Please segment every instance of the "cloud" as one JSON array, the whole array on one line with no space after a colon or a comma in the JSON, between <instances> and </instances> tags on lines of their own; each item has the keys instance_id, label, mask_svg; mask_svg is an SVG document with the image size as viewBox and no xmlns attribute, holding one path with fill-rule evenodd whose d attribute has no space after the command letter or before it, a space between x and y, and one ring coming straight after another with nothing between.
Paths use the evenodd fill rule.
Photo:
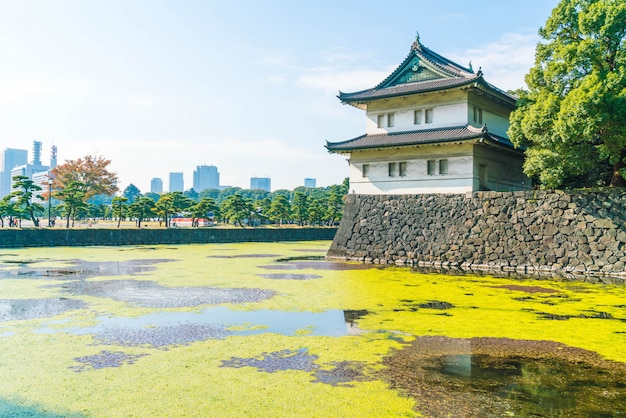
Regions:
<instances>
[{"instance_id":1,"label":"cloud","mask_svg":"<svg viewBox=\"0 0 626 418\"><path fill-rule=\"evenodd\" d=\"M538 34L506 33L496 41L479 47L466 50L459 54L449 54L447 57L462 64L471 61L476 72L481 66L486 80L502 89L516 89L525 86L524 78L534 64L535 49L539 39Z\"/></svg>"},{"instance_id":2,"label":"cloud","mask_svg":"<svg viewBox=\"0 0 626 418\"><path fill-rule=\"evenodd\" d=\"M373 87L385 79L393 69L381 70L366 69L348 70L334 70L331 68L319 68L311 70L307 73L300 76L297 81L297 84L302 87L322 90L328 93L336 94L340 90L348 92L357 91Z\"/></svg>"}]
</instances>

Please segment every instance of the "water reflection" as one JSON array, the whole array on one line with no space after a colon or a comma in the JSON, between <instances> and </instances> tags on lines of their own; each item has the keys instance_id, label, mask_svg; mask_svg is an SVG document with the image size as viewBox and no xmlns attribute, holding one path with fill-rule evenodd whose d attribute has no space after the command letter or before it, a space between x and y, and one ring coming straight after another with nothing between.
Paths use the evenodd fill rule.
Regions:
<instances>
[{"instance_id":1,"label":"water reflection","mask_svg":"<svg viewBox=\"0 0 626 418\"><path fill-rule=\"evenodd\" d=\"M561 416L565 417L616 416L626 410L626 364L604 360L595 353L546 341L532 341L489 338L457 339L441 337L420 337L414 342L386 359L389 369L383 372L392 385L407 390L419 403L419 410L432 417L445 417L453 410L460 416L500 417L505 416Z\"/></svg>"},{"instance_id":2,"label":"water reflection","mask_svg":"<svg viewBox=\"0 0 626 418\"><path fill-rule=\"evenodd\" d=\"M229 309L225 307L210 307L198 312L160 312L132 318L124 317L97 317L96 325L85 327L70 327L62 329L57 325L53 328L45 326L37 332L44 333L56 333L61 331L81 335L92 335L101 344L125 346L148 346L154 348L162 348L210 339L221 339L233 335L244 336L265 333L274 333L284 335L303 335L340 337L348 334L348 329L344 321L345 313L340 310L332 310L321 312L291 312L271 310L242 311Z\"/></svg>"}]
</instances>

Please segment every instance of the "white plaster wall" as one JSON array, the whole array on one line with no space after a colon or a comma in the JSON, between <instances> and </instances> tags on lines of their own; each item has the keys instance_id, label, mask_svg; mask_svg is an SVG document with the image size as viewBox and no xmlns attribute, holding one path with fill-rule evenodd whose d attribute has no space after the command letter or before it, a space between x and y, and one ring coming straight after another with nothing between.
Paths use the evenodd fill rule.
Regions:
<instances>
[{"instance_id":1,"label":"white plaster wall","mask_svg":"<svg viewBox=\"0 0 626 418\"><path fill-rule=\"evenodd\" d=\"M410 96L406 96L376 101L369 104L366 113L366 134L379 134L429 129L464 125L468 123L468 101L467 92L460 90L455 90ZM433 109L433 123L425 124L425 109ZM422 124L414 124L414 110L422 110ZM387 127L387 113L394 113L395 122L393 127ZM381 128L377 127L378 115L384 115L384 122Z\"/></svg>"},{"instance_id":2,"label":"white plaster wall","mask_svg":"<svg viewBox=\"0 0 626 418\"><path fill-rule=\"evenodd\" d=\"M481 164L487 166L487 186L489 190L496 191L510 191L529 190L532 185L530 178L523 173L523 159L518 155L503 150L499 148L480 145L476 145L474 152L474 174L475 172L474 186L475 190L479 190L479 167Z\"/></svg>"},{"instance_id":3,"label":"white plaster wall","mask_svg":"<svg viewBox=\"0 0 626 418\"><path fill-rule=\"evenodd\" d=\"M473 112L474 106L470 104L467 109L468 111L467 119L472 126L479 128L486 124L489 132L494 134L508 138L507 131L509 127L509 122L508 118L503 117L493 113L483 108L483 124L478 123L478 121L474 122L473 117Z\"/></svg>"},{"instance_id":4,"label":"white plaster wall","mask_svg":"<svg viewBox=\"0 0 626 418\"><path fill-rule=\"evenodd\" d=\"M417 147L412 149L396 150L391 149L353 153L350 163L350 189L351 193L368 194L410 194L433 193L462 193L472 190L474 182L474 166L471 154L472 146L468 145L449 145ZM389 162L407 162L406 176L389 177ZM448 163L448 173L442 175L438 174L438 163L439 159L446 159ZM436 160L436 170L434 175L428 175L428 160ZM363 164L369 164L368 177L363 177L362 170Z\"/></svg>"}]
</instances>

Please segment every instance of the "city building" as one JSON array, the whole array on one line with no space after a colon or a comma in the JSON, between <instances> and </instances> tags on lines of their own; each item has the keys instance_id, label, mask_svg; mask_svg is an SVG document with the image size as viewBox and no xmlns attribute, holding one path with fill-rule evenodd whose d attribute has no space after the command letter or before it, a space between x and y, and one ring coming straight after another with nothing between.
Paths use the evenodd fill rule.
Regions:
<instances>
[{"instance_id":1,"label":"city building","mask_svg":"<svg viewBox=\"0 0 626 418\"><path fill-rule=\"evenodd\" d=\"M11 173L13 168L27 163L28 155L28 150L5 148L1 155L0 178L0 198L4 197L12 192L11 187Z\"/></svg>"},{"instance_id":2,"label":"city building","mask_svg":"<svg viewBox=\"0 0 626 418\"><path fill-rule=\"evenodd\" d=\"M40 181L40 177L44 176L46 178L45 182L47 185L47 179L49 176L49 171L50 167L42 164L41 159L41 155L42 143L39 141L33 141L33 158L32 162L20 165L12 168L10 178L11 176L10 188L13 189L13 183L14 185L13 177L18 176L23 176L34 181ZM38 176L35 174L41 174Z\"/></svg>"},{"instance_id":3,"label":"city building","mask_svg":"<svg viewBox=\"0 0 626 418\"><path fill-rule=\"evenodd\" d=\"M264 190L268 192L271 192L271 179L267 177L253 177L251 178L250 179L250 189L253 190Z\"/></svg>"},{"instance_id":4,"label":"city building","mask_svg":"<svg viewBox=\"0 0 626 418\"><path fill-rule=\"evenodd\" d=\"M314 178L305 178L304 181L304 187L309 188L316 188L316 179Z\"/></svg>"},{"instance_id":5,"label":"city building","mask_svg":"<svg viewBox=\"0 0 626 418\"><path fill-rule=\"evenodd\" d=\"M516 108L516 98L485 81L481 70L475 73L470 64L467 68L459 65L423 46L417 36L405 60L382 82L373 88L352 93L339 92L341 102L365 111L366 121L366 134L343 142L327 142L326 147L330 152L347 156L349 160L350 192L360 194L462 193L481 190L510 191L529 189L531 185L530 179L522 172L523 151L515 148L507 136L510 113Z\"/></svg>"},{"instance_id":6,"label":"city building","mask_svg":"<svg viewBox=\"0 0 626 418\"><path fill-rule=\"evenodd\" d=\"M35 196L47 195L50 190L51 186L51 175L49 170L43 170L45 171L36 172L32 174L32 178L33 183L41 188L41 190L34 193ZM38 203L42 203L42 201L38 199Z\"/></svg>"},{"instance_id":7,"label":"city building","mask_svg":"<svg viewBox=\"0 0 626 418\"><path fill-rule=\"evenodd\" d=\"M161 178L152 178L151 181L150 185L150 189L151 193L162 194L163 192L163 182Z\"/></svg>"},{"instance_id":8,"label":"city building","mask_svg":"<svg viewBox=\"0 0 626 418\"><path fill-rule=\"evenodd\" d=\"M198 193L206 189L219 188L220 182L220 174L216 166L211 165L209 166L205 165L201 165L196 167L196 169L193 174L193 189Z\"/></svg>"},{"instance_id":9,"label":"city building","mask_svg":"<svg viewBox=\"0 0 626 418\"><path fill-rule=\"evenodd\" d=\"M183 192L184 190L184 184L183 173L181 172L171 172L169 175L169 192Z\"/></svg>"}]
</instances>

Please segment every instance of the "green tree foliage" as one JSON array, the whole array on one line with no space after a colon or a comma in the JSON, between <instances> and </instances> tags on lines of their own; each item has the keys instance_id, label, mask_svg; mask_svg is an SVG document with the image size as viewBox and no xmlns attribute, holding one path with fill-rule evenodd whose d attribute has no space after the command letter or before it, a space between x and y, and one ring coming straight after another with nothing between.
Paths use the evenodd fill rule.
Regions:
<instances>
[{"instance_id":1,"label":"green tree foliage","mask_svg":"<svg viewBox=\"0 0 626 418\"><path fill-rule=\"evenodd\" d=\"M313 198L309 204L308 215L309 222L314 225L321 225L325 217L327 206L325 199L321 198Z\"/></svg>"},{"instance_id":2,"label":"green tree foliage","mask_svg":"<svg viewBox=\"0 0 626 418\"><path fill-rule=\"evenodd\" d=\"M294 198L292 208L295 219L300 226L304 225L309 219L309 203L308 195L301 191L296 191L294 194Z\"/></svg>"},{"instance_id":3,"label":"green tree foliage","mask_svg":"<svg viewBox=\"0 0 626 418\"><path fill-rule=\"evenodd\" d=\"M199 193L197 192L192 188L183 193L183 195L191 200L196 201L198 201L199 197Z\"/></svg>"},{"instance_id":4,"label":"green tree foliage","mask_svg":"<svg viewBox=\"0 0 626 418\"><path fill-rule=\"evenodd\" d=\"M9 226L17 226L16 223L17 219L21 219L22 212L18 205L16 201L11 200L12 196L9 194L3 198L0 202L0 223L3 228L4 226L4 218L7 217L9 222Z\"/></svg>"},{"instance_id":5,"label":"green tree foliage","mask_svg":"<svg viewBox=\"0 0 626 418\"><path fill-rule=\"evenodd\" d=\"M121 224L121 220L126 217L128 206L128 198L121 196L115 196L112 201L112 212L113 216L118 218L118 222L117 227L119 228Z\"/></svg>"},{"instance_id":6,"label":"green tree foliage","mask_svg":"<svg viewBox=\"0 0 626 418\"><path fill-rule=\"evenodd\" d=\"M512 113L509 135L516 146L527 146L524 170L528 175L537 177L545 187L587 186L600 183L626 187L626 75L626 3L622 0L562 0L553 11L545 26L538 31L544 41L537 46L534 66L526 77L529 90L521 92L517 110Z\"/></svg>"},{"instance_id":7,"label":"green tree foliage","mask_svg":"<svg viewBox=\"0 0 626 418\"><path fill-rule=\"evenodd\" d=\"M17 207L32 220L34 226L39 227L39 220L35 213L37 211L43 211L44 209L42 205L33 201L34 197L43 201L44 199L39 195L34 195L34 192L41 191L41 187L35 184L32 180L25 176L15 176L11 179L14 181L13 188L15 189L9 196L14 199Z\"/></svg>"},{"instance_id":8,"label":"green tree foliage","mask_svg":"<svg viewBox=\"0 0 626 418\"><path fill-rule=\"evenodd\" d=\"M21 225L21 220L22 212L16 202L11 200L11 195L9 194L3 198L3 203L0 207L4 215L8 217L10 227L11 226L18 226L16 225L18 218L20 221L20 227Z\"/></svg>"},{"instance_id":9,"label":"green tree foliage","mask_svg":"<svg viewBox=\"0 0 626 418\"><path fill-rule=\"evenodd\" d=\"M146 197L140 197L128 206L129 215L135 219L137 223L137 227L141 229L141 224L144 220L152 218L155 213L155 207L156 205L153 199Z\"/></svg>"},{"instance_id":10,"label":"green tree foliage","mask_svg":"<svg viewBox=\"0 0 626 418\"><path fill-rule=\"evenodd\" d=\"M175 212L174 203L174 198L171 193L167 193L162 195L155 205L155 213L161 218L164 223L166 228L170 226L170 215Z\"/></svg>"},{"instance_id":11,"label":"green tree foliage","mask_svg":"<svg viewBox=\"0 0 626 418\"><path fill-rule=\"evenodd\" d=\"M62 210L62 214L66 219L66 228L70 228L70 219L74 219L80 212L86 209L87 205L85 202L86 196L86 185L77 181L72 181L65 186L64 188L53 193L53 197L63 202L61 206Z\"/></svg>"},{"instance_id":12,"label":"green tree foliage","mask_svg":"<svg viewBox=\"0 0 626 418\"><path fill-rule=\"evenodd\" d=\"M9 203L8 199L4 198L0 200L0 227L4 228L4 218L8 215L9 211Z\"/></svg>"},{"instance_id":13,"label":"green tree foliage","mask_svg":"<svg viewBox=\"0 0 626 418\"><path fill-rule=\"evenodd\" d=\"M155 212L163 221L166 227L170 227L170 219L171 215L185 211L194 204L193 200L187 197L181 192L171 192L162 195L156 203L155 208Z\"/></svg>"},{"instance_id":14,"label":"green tree foliage","mask_svg":"<svg viewBox=\"0 0 626 418\"><path fill-rule=\"evenodd\" d=\"M152 199L156 202L158 201L161 195L157 193L147 192L143 194L143 196L148 197Z\"/></svg>"},{"instance_id":15,"label":"green tree foliage","mask_svg":"<svg viewBox=\"0 0 626 418\"><path fill-rule=\"evenodd\" d=\"M287 222L291 219L291 206L286 194L278 194L274 196L269 211L269 216L271 220L279 224L283 224Z\"/></svg>"},{"instance_id":16,"label":"green tree foliage","mask_svg":"<svg viewBox=\"0 0 626 418\"><path fill-rule=\"evenodd\" d=\"M195 204L188 208L189 212L191 213L192 219L192 227L199 227L199 219L205 218L209 218L209 214L218 215L219 207L212 198L202 198L199 202Z\"/></svg>"},{"instance_id":17,"label":"green tree foliage","mask_svg":"<svg viewBox=\"0 0 626 418\"><path fill-rule=\"evenodd\" d=\"M122 194L123 197L127 198L129 204L132 204L137 198L141 197L141 193L140 189L135 186L135 185L131 183L124 190Z\"/></svg>"},{"instance_id":18,"label":"green tree foliage","mask_svg":"<svg viewBox=\"0 0 626 418\"><path fill-rule=\"evenodd\" d=\"M220 207L220 211L223 217L229 222L231 222L236 225L238 224L242 227L244 227L244 221L250 217L253 210L253 206L251 200L242 196L239 192L230 196L223 201Z\"/></svg>"},{"instance_id":19,"label":"green tree foliage","mask_svg":"<svg viewBox=\"0 0 626 418\"><path fill-rule=\"evenodd\" d=\"M324 220L328 221L328 225L331 226L336 222L340 220L342 216L343 207L344 199L344 195L340 194L335 191L331 191L328 196L327 201L327 206L325 215Z\"/></svg>"}]
</instances>

